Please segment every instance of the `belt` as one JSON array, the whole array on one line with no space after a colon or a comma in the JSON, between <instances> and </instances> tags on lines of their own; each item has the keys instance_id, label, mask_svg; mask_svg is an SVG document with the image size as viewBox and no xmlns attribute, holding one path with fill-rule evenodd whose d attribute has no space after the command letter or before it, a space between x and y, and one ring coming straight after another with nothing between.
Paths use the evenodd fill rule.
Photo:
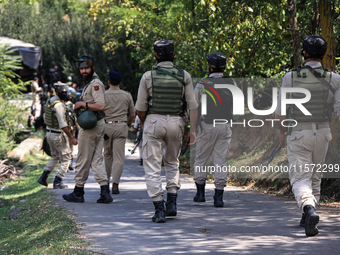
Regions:
<instances>
[{"instance_id":1,"label":"belt","mask_svg":"<svg viewBox=\"0 0 340 255\"><path fill-rule=\"evenodd\" d=\"M292 131L311 130L316 129L316 130L325 128L329 128L329 123L325 122L322 123L298 123L297 126L293 127L292 126Z\"/></svg>"},{"instance_id":2,"label":"belt","mask_svg":"<svg viewBox=\"0 0 340 255\"><path fill-rule=\"evenodd\" d=\"M61 131L56 131L47 129L47 133L48 132L54 133L61 134Z\"/></svg>"},{"instance_id":3,"label":"belt","mask_svg":"<svg viewBox=\"0 0 340 255\"><path fill-rule=\"evenodd\" d=\"M110 124L115 123L127 123L127 121L106 121L106 123Z\"/></svg>"}]
</instances>

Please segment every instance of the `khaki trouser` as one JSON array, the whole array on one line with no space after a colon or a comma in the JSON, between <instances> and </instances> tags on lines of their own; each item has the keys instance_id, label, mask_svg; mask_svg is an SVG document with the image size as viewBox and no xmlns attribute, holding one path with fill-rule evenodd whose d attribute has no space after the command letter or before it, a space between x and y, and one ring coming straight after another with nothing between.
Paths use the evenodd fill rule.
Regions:
<instances>
[{"instance_id":1,"label":"khaki trouser","mask_svg":"<svg viewBox=\"0 0 340 255\"><path fill-rule=\"evenodd\" d=\"M109 181L112 174L112 182L119 184L120 180L123 171L125 156L125 144L128 133L127 123L106 123L105 128L105 134L109 137L104 143L104 154L105 166L108 179Z\"/></svg>"},{"instance_id":2,"label":"khaki trouser","mask_svg":"<svg viewBox=\"0 0 340 255\"><path fill-rule=\"evenodd\" d=\"M194 168L195 172L194 175L194 179L197 184L205 184L207 177L206 164L211 155L213 156L213 160L215 168L214 176L215 180L214 184L216 189L223 190L226 185L227 177L227 172L219 171L217 169L226 169L222 166L227 166L228 162L228 155L230 144L232 132L229 124L220 125L216 125L214 128L212 124L207 124L202 122L200 126L199 131L197 136L196 149L195 161ZM219 168L216 166L220 166Z\"/></svg>"},{"instance_id":3,"label":"khaki trouser","mask_svg":"<svg viewBox=\"0 0 340 255\"><path fill-rule=\"evenodd\" d=\"M71 151L70 147L69 140L66 134L62 132L61 134L55 133L47 132L46 137L48 143L50 147L51 153L51 158L48 163L44 168L44 171L48 171L51 172L60 161L60 163L59 167L56 172L56 176L60 177L62 179L64 178L69 166L70 161L71 157Z\"/></svg>"},{"instance_id":4,"label":"khaki trouser","mask_svg":"<svg viewBox=\"0 0 340 255\"><path fill-rule=\"evenodd\" d=\"M163 193L161 175L161 169L162 159L163 159L167 185L166 186L168 193L177 193L177 190L180 189L179 176L179 161L178 159L181 147L185 123L181 117L155 114L151 114L146 117L144 125L142 152L145 174L147 190L149 195L153 201L159 201L163 200Z\"/></svg>"},{"instance_id":5,"label":"khaki trouser","mask_svg":"<svg viewBox=\"0 0 340 255\"><path fill-rule=\"evenodd\" d=\"M75 167L76 174L75 177L76 186L80 187L84 187L89 175L90 167L92 170L93 176L100 186L108 184L107 174L106 173L103 160L103 155L104 127L105 123L103 118L97 122L96 127L92 129L88 130L80 129L78 136L78 154Z\"/></svg>"},{"instance_id":6,"label":"khaki trouser","mask_svg":"<svg viewBox=\"0 0 340 255\"><path fill-rule=\"evenodd\" d=\"M290 168L289 176L292 187L292 190L299 207L302 211L304 206L309 205L316 206L320 198L320 187L322 175L322 171L316 171L320 165L324 163L328 147L329 142L332 138L330 128L315 129L315 124L313 124L313 130L309 130L293 131L287 138L287 148L288 160ZM313 168L313 163L316 166Z\"/></svg>"}]
</instances>

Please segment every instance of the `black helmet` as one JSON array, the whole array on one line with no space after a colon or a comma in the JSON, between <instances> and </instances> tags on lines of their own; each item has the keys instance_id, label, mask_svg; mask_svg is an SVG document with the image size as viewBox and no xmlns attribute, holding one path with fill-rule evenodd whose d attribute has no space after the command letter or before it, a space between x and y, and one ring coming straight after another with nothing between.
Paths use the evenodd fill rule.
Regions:
<instances>
[{"instance_id":1,"label":"black helmet","mask_svg":"<svg viewBox=\"0 0 340 255\"><path fill-rule=\"evenodd\" d=\"M97 119L96 115L93 111L89 110L85 110L84 108L79 108L76 110L77 122L81 128L85 130L92 129L97 126Z\"/></svg>"},{"instance_id":2,"label":"black helmet","mask_svg":"<svg viewBox=\"0 0 340 255\"><path fill-rule=\"evenodd\" d=\"M54 86L55 92L67 92L69 88L69 86L67 84L63 83L54 83L53 88Z\"/></svg>"},{"instance_id":3,"label":"black helmet","mask_svg":"<svg viewBox=\"0 0 340 255\"><path fill-rule=\"evenodd\" d=\"M78 69L82 68L93 67L94 65L94 61L93 57L89 56L84 56L80 57L76 62L76 65Z\"/></svg>"},{"instance_id":4,"label":"black helmet","mask_svg":"<svg viewBox=\"0 0 340 255\"><path fill-rule=\"evenodd\" d=\"M226 57L223 53L217 52L213 52L208 55L208 62L209 66L210 66L214 69L225 69L226 65Z\"/></svg>"},{"instance_id":5,"label":"black helmet","mask_svg":"<svg viewBox=\"0 0 340 255\"><path fill-rule=\"evenodd\" d=\"M303 40L303 50L307 52L309 54L308 58L318 58L322 59L323 55L326 53L327 47L327 42L323 37L314 35L308 35L310 36L306 36Z\"/></svg>"},{"instance_id":6,"label":"black helmet","mask_svg":"<svg viewBox=\"0 0 340 255\"><path fill-rule=\"evenodd\" d=\"M157 54L161 56L164 55L169 55L174 53L174 48L173 41L171 40L159 40L154 43L154 50Z\"/></svg>"}]
</instances>

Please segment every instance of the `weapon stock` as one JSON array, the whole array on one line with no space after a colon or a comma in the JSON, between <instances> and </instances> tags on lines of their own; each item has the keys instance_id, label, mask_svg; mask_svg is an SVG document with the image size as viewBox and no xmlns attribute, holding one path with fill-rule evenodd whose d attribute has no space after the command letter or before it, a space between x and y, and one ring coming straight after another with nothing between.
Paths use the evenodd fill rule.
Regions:
<instances>
[{"instance_id":1,"label":"weapon stock","mask_svg":"<svg viewBox=\"0 0 340 255\"><path fill-rule=\"evenodd\" d=\"M135 153L135 151L140 143L142 139L143 131L144 130L140 130L138 137L135 139L135 143L136 143L134 147L131 151L131 155Z\"/></svg>"},{"instance_id":2,"label":"weapon stock","mask_svg":"<svg viewBox=\"0 0 340 255\"><path fill-rule=\"evenodd\" d=\"M277 141L277 142L271 151L268 157L268 161L266 165L267 168L275 156L280 150L281 148L280 141Z\"/></svg>"},{"instance_id":3,"label":"weapon stock","mask_svg":"<svg viewBox=\"0 0 340 255\"><path fill-rule=\"evenodd\" d=\"M185 147L181 149L181 153L180 154L181 156L184 155L188 148L190 143L190 134L189 132L186 140L186 142Z\"/></svg>"}]
</instances>

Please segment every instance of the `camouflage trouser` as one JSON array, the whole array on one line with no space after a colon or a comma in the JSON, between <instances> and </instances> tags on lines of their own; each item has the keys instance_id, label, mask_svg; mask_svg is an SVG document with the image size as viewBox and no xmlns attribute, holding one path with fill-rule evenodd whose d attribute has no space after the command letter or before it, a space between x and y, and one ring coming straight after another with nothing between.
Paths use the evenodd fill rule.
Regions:
<instances>
[{"instance_id":1,"label":"camouflage trouser","mask_svg":"<svg viewBox=\"0 0 340 255\"><path fill-rule=\"evenodd\" d=\"M313 130L308 130L294 131L289 135L287 137L287 148L288 160L290 168L289 177L294 195L300 209L303 210L303 206L310 205L314 206L319 202L320 196L320 187L322 175L322 171L317 171L317 166L323 164L327 153L329 141L333 138L329 128L316 129L314 124Z\"/></svg>"},{"instance_id":2,"label":"camouflage trouser","mask_svg":"<svg viewBox=\"0 0 340 255\"><path fill-rule=\"evenodd\" d=\"M88 130L80 129L78 136L78 153L75 168L76 174L75 176L76 186L80 187L84 187L89 175L90 167L94 177L100 186L108 184L107 174L106 173L103 158L104 129L105 124L104 119L100 119L97 123L96 127L92 129Z\"/></svg>"},{"instance_id":3,"label":"camouflage trouser","mask_svg":"<svg viewBox=\"0 0 340 255\"><path fill-rule=\"evenodd\" d=\"M194 179L197 184L205 184L207 177L206 165L210 157L213 156L213 160L215 168L214 177L215 181L214 183L216 189L223 190L226 185L227 177L227 172L221 170L227 168L221 168L228 165L228 155L230 144L232 132L229 124L220 125L216 125L214 128L212 124L206 124L202 122L198 131L197 138L196 147L196 151L194 169Z\"/></svg>"},{"instance_id":4,"label":"camouflage trouser","mask_svg":"<svg viewBox=\"0 0 340 255\"><path fill-rule=\"evenodd\" d=\"M69 166L72 153L70 147L69 140L66 134L62 132L61 134L55 133L47 132L46 137L48 143L50 147L51 154L51 158L47 165L45 166L44 170L47 171L51 172L60 161L59 169L58 167L56 175L57 176L61 178L64 178Z\"/></svg>"},{"instance_id":5,"label":"camouflage trouser","mask_svg":"<svg viewBox=\"0 0 340 255\"><path fill-rule=\"evenodd\" d=\"M180 153L185 123L182 117L155 114L151 114L146 117L144 125L142 152L143 163L144 167L147 189L149 195L153 201L159 201L163 199L163 193L161 175L162 158L164 163L164 168L166 176L166 188L169 193L177 193L177 190L180 189L179 176L179 162L178 158Z\"/></svg>"}]
</instances>

